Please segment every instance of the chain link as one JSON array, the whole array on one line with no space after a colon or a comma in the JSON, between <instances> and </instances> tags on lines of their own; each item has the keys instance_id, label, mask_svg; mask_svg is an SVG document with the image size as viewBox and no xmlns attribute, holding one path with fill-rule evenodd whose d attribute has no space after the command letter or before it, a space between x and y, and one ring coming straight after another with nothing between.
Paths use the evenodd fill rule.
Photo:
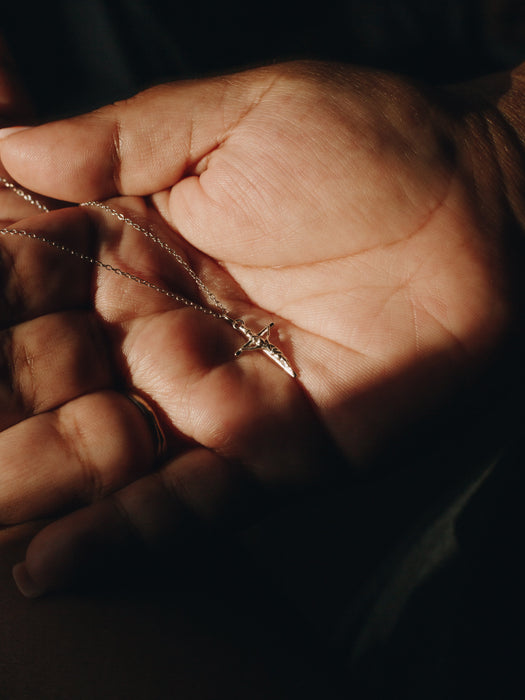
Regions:
<instances>
[{"instance_id":1,"label":"chain link","mask_svg":"<svg viewBox=\"0 0 525 700\"><path fill-rule=\"evenodd\" d=\"M29 193L12 182L3 177L0 176L0 183L6 188L11 190L18 196L39 209L45 213L49 213L49 209L46 205L32 197Z\"/></svg>"}]
</instances>

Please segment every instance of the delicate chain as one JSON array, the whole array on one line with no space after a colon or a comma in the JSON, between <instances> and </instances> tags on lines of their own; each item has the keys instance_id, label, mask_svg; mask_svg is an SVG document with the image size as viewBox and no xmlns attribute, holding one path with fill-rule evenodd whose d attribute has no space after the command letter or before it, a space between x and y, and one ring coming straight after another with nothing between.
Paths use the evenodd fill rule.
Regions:
<instances>
[{"instance_id":1,"label":"delicate chain","mask_svg":"<svg viewBox=\"0 0 525 700\"><path fill-rule=\"evenodd\" d=\"M214 305L217 310L202 305L167 289L124 270L41 235L20 229L0 229L0 234L5 235L21 236L29 239L36 240L83 261L118 275L153 290L206 315L218 318L229 318L227 310L215 295L182 257L182 256L150 230L143 227L122 213L101 202L95 201L90 201L79 204L85 208L86 206L97 207L115 217L120 221L130 226L147 237L173 257ZM5 178L0 176L0 183L20 197L45 213L50 213L48 207L24 190Z\"/></svg>"},{"instance_id":2,"label":"delicate chain","mask_svg":"<svg viewBox=\"0 0 525 700\"><path fill-rule=\"evenodd\" d=\"M224 306L192 268L186 260L150 229L142 226L117 210L99 201L90 201L79 204L85 207L97 207L138 231L173 257L190 277L201 291L216 308L215 309L201 305L134 274L123 270L39 234L21 229L1 228L0 235L19 236L42 242L64 253L125 278L155 291L203 314L228 322L234 330L243 335L246 341L235 354L236 358L246 351L260 350L292 377L296 377L296 373L287 359L279 348L271 343L269 339L270 330L275 324L271 323L256 333L248 328L242 319L233 319ZM34 198L26 191L0 175L0 183L43 212L49 212L47 206Z\"/></svg>"},{"instance_id":3,"label":"delicate chain","mask_svg":"<svg viewBox=\"0 0 525 700\"><path fill-rule=\"evenodd\" d=\"M217 308L222 316L227 314L227 310L211 290L206 285L203 281L184 259L171 247L164 241L149 229L142 226L124 214L99 201L88 201L80 204L81 207L96 207L108 213L116 218L120 221L128 225L148 238L173 257L176 261L194 281L199 288ZM189 305L194 305L191 301Z\"/></svg>"},{"instance_id":4,"label":"delicate chain","mask_svg":"<svg viewBox=\"0 0 525 700\"><path fill-rule=\"evenodd\" d=\"M49 210L47 206L41 202L33 198L29 193L12 182L3 177L0 176L0 183L4 185L7 189L11 189L15 194L39 209L45 213L49 213Z\"/></svg>"},{"instance_id":5,"label":"delicate chain","mask_svg":"<svg viewBox=\"0 0 525 700\"><path fill-rule=\"evenodd\" d=\"M132 273L127 272L110 264L71 248L65 245L41 235L21 229L9 229L5 228L0 230L0 235L6 235L19 236L38 241L43 243L56 249L62 253L68 254L80 260L106 270L124 278L139 284L162 294L189 307L199 311L204 314L218 318L223 318L227 315L226 312L218 312L213 309L203 306L171 291L161 287Z\"/></svg>"}]
</instances>

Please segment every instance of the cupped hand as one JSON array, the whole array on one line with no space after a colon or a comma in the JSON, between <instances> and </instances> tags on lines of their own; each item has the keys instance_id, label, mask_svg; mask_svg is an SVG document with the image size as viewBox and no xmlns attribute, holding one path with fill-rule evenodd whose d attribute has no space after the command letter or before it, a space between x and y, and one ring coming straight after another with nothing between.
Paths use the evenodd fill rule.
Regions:
<instances>
[{"instance_id":1,"label":"cupped hand","mask_svg":"<svg viewBox=\"0 0 525 700\"><path fill-rule=\"evenodd\" d=\"M98 277L94 305L111 350L111 376L142 393L157 408L169 437L173 458L161 469L130 483L152 468L151 446L122 409L126 400L114 392L107 403L99 387L79 387L79 398L43 408L44 421L57 410L74 417L75 432L66 433L55 455L44 457L53 446L40 434L32 439L46 444L36 469L19 449L26 439L21 431L36 415L5 430L0 447L11 446L2 509L12 519L33 517L83 498L98 503L68 516L34 539L22 577L31 576L41 589L57 583L68 566L68 556L86 534L137 530L146 538L177 516L176 502L213 517L229 500L242 474L262 484L308 481L323 472L323 453L332 447L355 468L363 465L418 414L434 405L482 363L513 321L512 281L508 259L509 233L523 228L523 152L511 118L474 92L451 91L429 95L397 77L332 65L300 63L260 69L228 77L162 86L89 115L20 132L2 141L2 161L15 180L44 195L72 201L136 194L147 201L123 199L111 203L137 219L150 221L160 236L181 247L198 273L232 313L257 329L276 320L275 341L299 373L295 381L255 351L234 360L233 352L241 343L231 327L143 288L122 289L123 280L102 271ZM191 297L195 292L174 263L99 213L74 210L29 225L79 231L77 244L86 226L113 233L97 237L97 255ZM61 462L85 448L71 481L62 478ZM23 485L28 473L49 488L32 493ZM111 420L118 423L122 441L109 441ZM101 456L114 448L117 469ZM76 405L94 403L86 414L77 413Z\"/></svg>"}]
</instances>

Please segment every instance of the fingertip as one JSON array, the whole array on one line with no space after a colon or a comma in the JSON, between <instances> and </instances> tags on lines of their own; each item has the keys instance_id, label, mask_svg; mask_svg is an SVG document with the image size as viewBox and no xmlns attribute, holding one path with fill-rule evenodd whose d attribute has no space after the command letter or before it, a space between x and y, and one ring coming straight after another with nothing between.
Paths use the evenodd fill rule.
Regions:
<instances>
[{"instance_id":1,"label":"fingertip","mask_svg":"<svg viewBox=\"0 0 525 700\"><path fill-rule=\"evenodd\" d=\"M11 126L9 127L0 128L0 141L2 141L9 137L22 131L28 130L33 127L29 126Z\"/></svg>"},{"instance_id":2,"label":"fingertip","mask_svg":"<svg viewBox=\"0 0 525 700\"><path fill-rule=\"evenodd\" d=\"M29 127L17 126L0 129L0 155L2 164L11 179L25 187L37 192L40 181L45 181L51 169L49 156L39 146L38 127ZM36 134L36 143L34 137Z\"/></svg>"},{"instance_id":3,"label":"fingertip","mask_svg":"<svg viewBox=\"0 0 525 700\"><path fill-rule=\"evenodd\" d=\"M46 525L31 541L27 548L24 561L16 564L12 570L12 576L20 592L27 598L38 598L48 593L66 589L70 586L74 578L78 562L75 553L76 544L75 529L69 526L70 515Z\"/></svg>"},{"instance_id":4,"label":"fingertip","mask_svg":"<svg viewBox=\"0 0 525 700\"><path fill-rule=\"evenodd\" d=\"M25 562L20 562L13 567L12 572L13 579L21 594L28 598L37 598L42 596L46 591L46 589L37 583L33 578L29 572Z\"/></svg>"},{"instance_id":5,"label":"fingertip","mask_svg":"<svg viewBox=\"0 0 525 700\"><path fill-rule=\"evenodd\" d=\"M111 138L104 126L87 119L74 118L30 127L10 127L6 128L0 141L0 155L2 164L12 178L22 186L37 193L60 200L73 202L107 197L115 193L113 177L113 161L108 155Z\"/></svg>"}]
</instances>

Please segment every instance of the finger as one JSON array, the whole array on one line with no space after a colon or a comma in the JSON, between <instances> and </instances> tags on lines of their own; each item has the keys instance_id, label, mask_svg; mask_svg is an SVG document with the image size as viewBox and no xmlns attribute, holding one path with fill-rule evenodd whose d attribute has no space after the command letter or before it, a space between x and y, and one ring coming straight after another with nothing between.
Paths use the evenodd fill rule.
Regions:
<instances>
[{"instance_id":1,"label":"finger","mask_svg":"<svg viewBox=\"0 0 525 700\"><path fill-rule=\"evenodd\" d=\"M81 261L39 241L11 233L6 229L0 229L0 327L4 328L46 314L63 310L90 306L93 269ZM77 209L66 209L20 221L11 228L41 235L57 243L71 246L83 253L89 253L94 243L95 234L90 219Z\"/></svg>"},{"instance_id":2,"label":"finger","mask_svg":"<svg viewBox=\"0 0 525 700\"><path fill-rule=\"evenodd\" d=\"M224 140L234 125L256 104L273 80L271 70L259 69L233 77L168 84L150 89L128 100L97 110L92 113L18 132L3 139L0 145L1 160L11 176L26 187L55 198L73 201L107 198L116 194L148 195L167 188L176 183L185 173L195 171L206 156Z\"/></svg>"},{"instance_id":3,"label":"finger","mask_svg":"<svg viewBox=\"0 0 525 700\"><path fill-rule=\"evenodd\" d=\"M0 433L0 523L10 524L44 516L75 504L92 502L146 473L151 469L155 459L155 446L153 437L143 415L125 395L111 391L103 391L80 397L50 412L36 415Z\"/></svg>"},{"instance_id":4,"label":"finger","mask_svg":"<svg viewBox=\"0 0 525 700\"><path fill-rule=\"evenodd\" d=\"M136 552L139 545L162 552L168 541L172 552L174 543L187 537L189 524L196 519L201 523L225 525L225 513L230 526L233 512L236 522L244 520L249 508L252 515L260 506L260 495L238 470L212 452L198 448L179 456L155 473L144 477L123 489L92 505L76 511L44 528L33 540L27 550L25 561L14 568L13 574L22 593L31 597L68 586L75 580L101 567L102 562L122 557L124 552Z\"/></svg>"},{"instance_id":5,"label":"finger","mask_svg":"<svg viewBox=\"0 0 525 700\"><path fill-rule=\"evenodd\" d=\"M66 312L58 314L49 314L0 332L0 431L29 416L51 410L77 397L112 385L110 364L101 327L91 312Z\"/></svg>"}]
</instances>

